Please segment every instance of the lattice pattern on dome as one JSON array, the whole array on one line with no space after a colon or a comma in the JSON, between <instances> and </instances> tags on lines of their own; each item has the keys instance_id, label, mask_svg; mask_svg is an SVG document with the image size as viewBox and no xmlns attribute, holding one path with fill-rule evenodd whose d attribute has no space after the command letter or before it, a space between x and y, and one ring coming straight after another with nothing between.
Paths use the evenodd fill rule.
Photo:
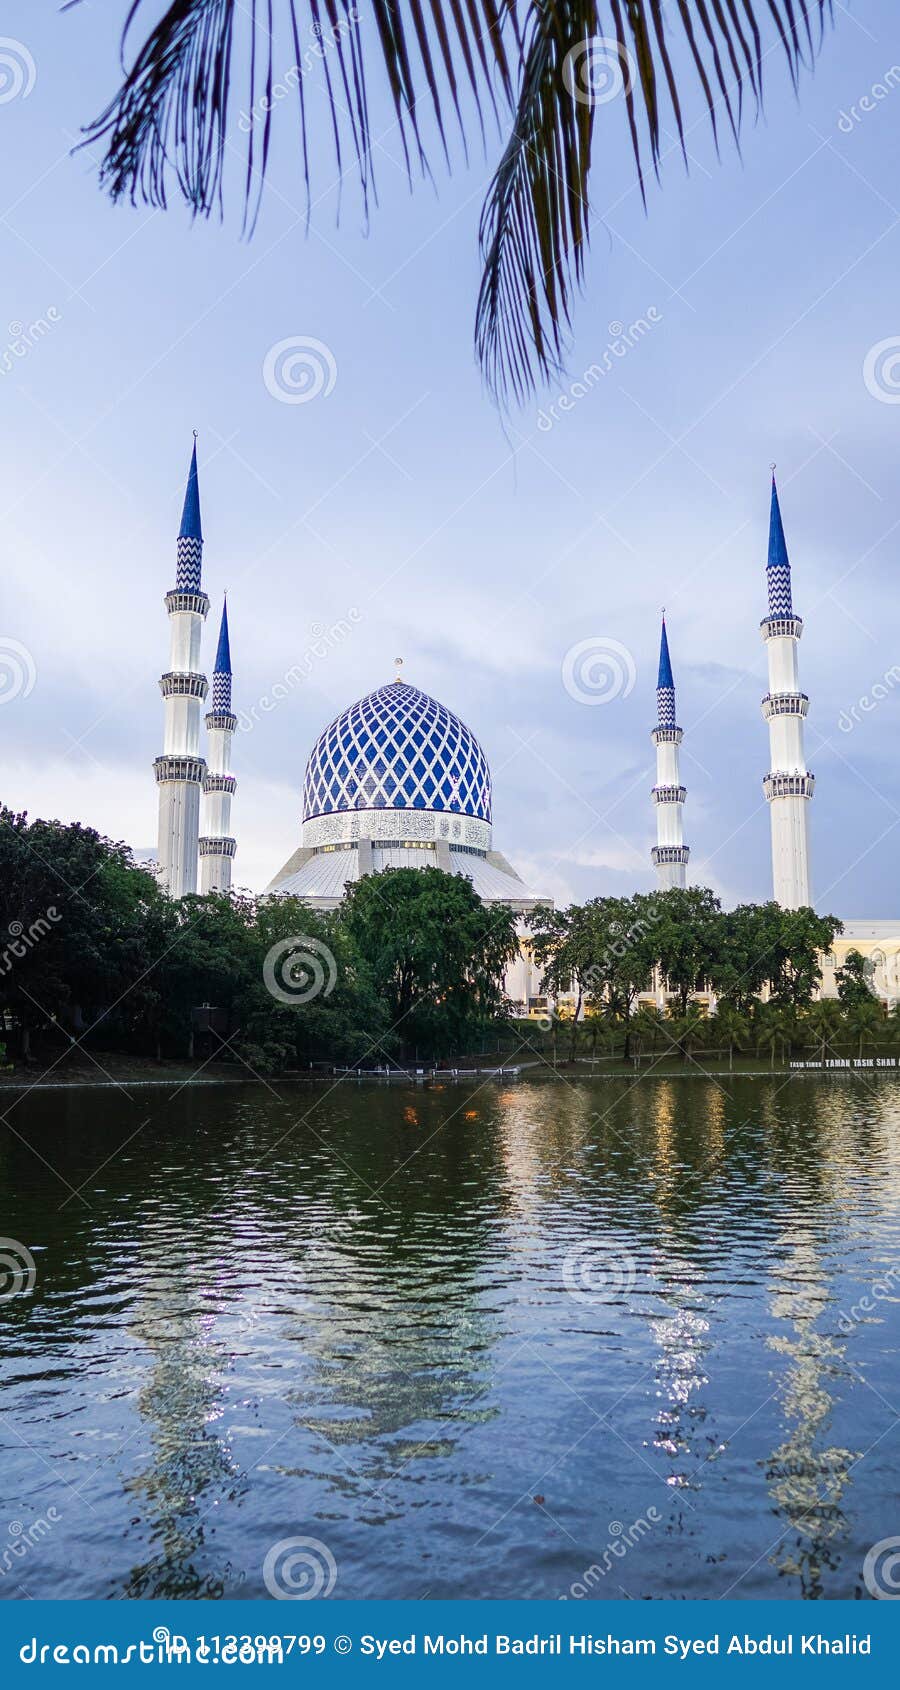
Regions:
<instances>
[{"instance_id":1,"label":"lattice pattern on dome","mask_svg":"<svg viewBox=\"0 0 900 1690\"><path fill-rule=\"evenodd\" d=\"M449 811L491 822L491 780L485 754L468 728L449 710L410 684L394 681L355 703L324 730L313 749L306 770L303 803L304 821L326 814L363 809L413 809Z\"/></svg>"}]
</instances>

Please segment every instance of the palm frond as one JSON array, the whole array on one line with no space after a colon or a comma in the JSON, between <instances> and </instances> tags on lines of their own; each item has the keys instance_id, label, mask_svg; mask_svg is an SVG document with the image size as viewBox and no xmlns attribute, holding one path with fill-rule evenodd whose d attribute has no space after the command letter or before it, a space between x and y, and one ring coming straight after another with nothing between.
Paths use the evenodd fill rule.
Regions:
<instances>
[{"instance_id":1,"label":"palm frond","mask_svg":"<svg viewBox=\"0 0 900 1690\"><path fill-rule=\"evenodd\" d=\"M520 401L559 369L574 293L581 281L590 227L589 180L596 114L624 107L642 197L646 198L645 166L648 161L657 177L663 160L667 109L681 155L687 160L683 91L685 64L695 77L717 148L723 118L736 143L746 102L761 109L764 61L773 48L784 51L794 88L804 65L813 61L823 38L832 0L680 0L597 0L532 0L524 40L520 89L512 130L485 203L479 232L484 266L476 316L476 347L490 390L503 401ZM769 46L765 46L759 14L769 13Z\"/></svg>"},{"instance_id":2,"label":"palm frond","mask_svg":"<svg viewBox=\"0 0 900 1690\"><path fill-rule=\"evenodd\" d=\"M819 49L833 0L368 0L228 0L171 0L126 64L124 55L145 12L148 0L130 0L123 35L123 83L113 99L86 132L87 141L104 145L101 181L113 197L165 206L172 183L198 216L224 211L226 164L242 134L244 227L256 222L269 161L274 111L294 89L299 123L301 170L308 206L311 194L310 117L305 80L311 54L325 82L337 174L355 169L366 208L374 195L368 86L373 60L380 60L409 172L428 169L421 110L427 109L449 163L448 119L454 122L466 150L473 123L484 137L484 116L511 114L511 129L483 209L480 232L484 268L476 315L476 345L490 390L503 401L523 399L560 364L589 237L589 176L597 112L625 115L641 193L646 196L646 168L659 175L669 129L687 162L686 89L693 81L717 148L723 128L737 143L746 106L761 108L764 66L772 50L783 51L793 86ZM276 78L276 41L288 43L295 63ZM235 116L238 87L244 106Z\"/></svg>"}]
</instances>

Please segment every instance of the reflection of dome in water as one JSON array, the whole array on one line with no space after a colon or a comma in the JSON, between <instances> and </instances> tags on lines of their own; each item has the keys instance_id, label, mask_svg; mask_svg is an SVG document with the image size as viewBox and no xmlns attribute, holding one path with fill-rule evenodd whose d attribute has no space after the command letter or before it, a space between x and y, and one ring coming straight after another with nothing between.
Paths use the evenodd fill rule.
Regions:
<instances>
[{"instance_id":1,"label":"reflection of dome in water","mask_svg":"<svg viewBox=\"0 0 900 1690\"><path fill-rule=\"evenodd\" d=\"M469 877L482 900L529 908L538 901L503 857L492 849L491 775L485 754L473 733L453 712L427 694L398 678L354 703L331 722L318 737L308 760L304 784L301 844L270 885L269 890L293 894L323 908L339 903L348 882L389 867L434 867Z\"/></svg>"},{"instance_id":2,"label":"reflection of dome in water","mask_svg":"<svg viewBox=\"0 0 900 1690\"><path fill-rule=\"evenodd\" d=\"M398 680L381 688L350 706L323 731L313 748L307 766L303 800L304 821L335 812L366 809L408 809L452 812L491 823L491 783L487 762L477 739L455 714L418 689Z\"/></svg>"}]
</instances>

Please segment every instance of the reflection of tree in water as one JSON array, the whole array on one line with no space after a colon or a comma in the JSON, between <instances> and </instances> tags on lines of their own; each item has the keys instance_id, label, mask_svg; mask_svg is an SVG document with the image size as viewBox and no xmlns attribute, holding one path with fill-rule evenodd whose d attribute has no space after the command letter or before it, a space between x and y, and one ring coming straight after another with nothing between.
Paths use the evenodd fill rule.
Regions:
<instances>
[{"instance_id":1,"label":"reflection of tree in water","mask_svg":"<svg viewBox=\"0 0 900 1690\"><path fill-rule=\"evenodd\" d=\"M323 1447L336 1451L339 1459L328 1458L329 1482L342 1494L358 1494L364 1506L368 1492L412 1471L415 1463L450 1458L462 1427L492 1418L497 1412L490 1399L496 1318L478 1294L490 1284L479 1257L482 1227L475 1212L418 1212L361 1202L359 1209L322 1230L302 1255L301 1269L307 1298L303 1319L287 1318L281 1338L304 1356L303 1377L285 1396L297 1419ZM309 1469L323 1470L315 1452L309 1452ZM372 1500L379 1512L390 1508L381 1494Z\"/></svg>"},{"instance_id":2,"label":"reflection of tree in water","mask_svg":"<svg viewBox=\"0 0 900 1690\"><path fill-rule=\"evenodd\" d=\"M217 1428L225 1409L225 1381L229 1359L226 1350L213 1336L219 1296L208 1287L215 1282L216 1264L197 1261L188 1262L172 1245L171 1272L161 1269L152 1275L130 1323L133 1334L145 1344L153 1357L138 1397L138 1410L151 1427L152 1461L148 1467L125 1482L125 1491L148 1510L157 1553L133 1570L125 1593L130 1597L221 1597L223 1581L197 1569L219 1500L232 1500L242 1491L239 1464Z\"/></svg>"},{"instance_id":3,"label":"reflection of tree in water","mask_svg":"<svg viewBox=\"0 0 900 1690\"><path fill-rule=\"evenodd\" d=\"M771 1305L773 1314L784 1327L767 1340L775 1353L788 1358L788 1367L778 1389L787 1435L766 1462L766 1479L775 1505L788 1530L770 1558L781 1574L797 1578L804 1598L823 1598L822 1572L839 1567L838 1541L847 1529L840 1503L850 1478L849 1469L859 1453L834 1445L817 1446L827 1435L837 1381L849 1377L843 1361L845 1346L815 1327L833 1301L815 1239L810 1235L789 1245L782 1260Z\"/></svg>"}]
</instances>

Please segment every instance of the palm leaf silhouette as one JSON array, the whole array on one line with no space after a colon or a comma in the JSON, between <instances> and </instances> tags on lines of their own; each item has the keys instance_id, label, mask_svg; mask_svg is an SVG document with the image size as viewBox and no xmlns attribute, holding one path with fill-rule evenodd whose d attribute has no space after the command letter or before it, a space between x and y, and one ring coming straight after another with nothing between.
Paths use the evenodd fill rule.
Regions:
<instances>
[{"instance_id":1,"label":"palm leaf silhouette","mask_svg":"<svg viewBox=\"0 0 900 1690\"><path fill-rule=\"evenodd\" d=\"M745 111L761 109L764 68L773 53L784 60L793 87L818 52L833 0L367 0L171 0L163 15L131 50L146 0L131 0L123 33L123 84L86 134L106 149L100 178L113 197L165 206L173 184L198 216L225 211L225 169L243 134L241 199L245 229L255 226L268 166L276 93L293 89L307 206L311 205L311 113L303 58L317 57L328 98L326 119L339 175L355 169L367 209L375 198L368 87L375 70L386 79L409 173L428 172L424 114L450 167L452 121L467 151L473 125L485 146L485 115L509 130L482 212L480 227L483 270L475 321L476 346L490 389L502 401L522 400L560 365L590 233L589 178L596 119L620 110L628 126L642 196L648 167L659 176L668 128L687 162L685 104L689 91L698 97L718 147L723 130L737 143ZM246 120L234 121L238 87ZM275 66L295 62L277 84Z\"/></svg>"}]
</instances>

